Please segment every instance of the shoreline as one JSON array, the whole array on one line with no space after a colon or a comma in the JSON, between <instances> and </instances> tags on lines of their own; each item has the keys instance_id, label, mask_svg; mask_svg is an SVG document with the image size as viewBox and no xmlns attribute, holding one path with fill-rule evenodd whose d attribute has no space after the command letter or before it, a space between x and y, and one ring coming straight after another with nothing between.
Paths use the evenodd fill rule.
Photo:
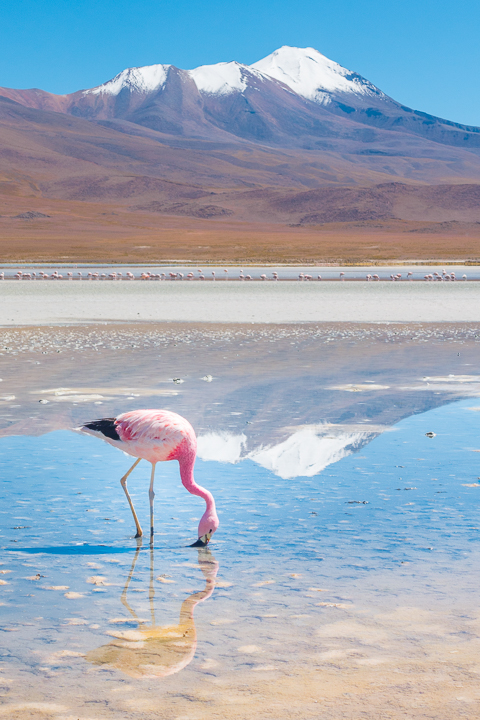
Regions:
<instances>
[{"instance_id":1,"label":"shoreline","mask_svg":"<svg viewBox=\"0 0 480 720\"><path fill-rule=\"evenodd\" d=\"M258 283L114 283L46 283L10 282L0 284L0 326L6 328L28 326L83 324L157 322L280 324L319 322L342 323L413 323L480 322L480 283L355 283L332 282L326 283L300 282Z\"/></svg>"}]
</instances>

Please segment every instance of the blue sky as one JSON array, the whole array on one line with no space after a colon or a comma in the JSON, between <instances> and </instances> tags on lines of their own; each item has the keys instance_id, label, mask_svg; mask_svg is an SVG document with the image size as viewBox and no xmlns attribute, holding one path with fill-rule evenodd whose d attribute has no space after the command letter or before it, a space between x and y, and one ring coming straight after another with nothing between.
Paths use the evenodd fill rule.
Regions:
<instances>
[{"instance_id":1,"label":"blue sky","mask_svg":"<svg viewBox=\"0 0 480 720\"><path fill-rule=\"evenodd\" d=\"M236 60L250 65L282 45L311 46L349 69L360 73L401 103L451 120L480 126L480 97L478 75L480 60L480 1L466 0L461 3L444 0L318 0L280 0L268 3L264 0L137 0L3 0L0 33L0 85L18 88L38 87L56 93L66 93L100 84L127 67L159 63L170 63L185 69L226 60Z\"/></svg>"}]
</instances>

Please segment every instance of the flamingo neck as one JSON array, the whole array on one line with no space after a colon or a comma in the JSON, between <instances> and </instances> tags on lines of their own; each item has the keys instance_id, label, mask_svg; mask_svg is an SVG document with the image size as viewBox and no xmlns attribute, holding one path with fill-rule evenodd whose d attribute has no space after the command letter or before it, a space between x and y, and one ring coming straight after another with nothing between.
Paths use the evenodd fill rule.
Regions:
<instances>
[{"instance_id":1,"label":"flamingo neck","mask_svg":"<svg viewBox=\"0 0 480 720\"><path fill-rule=\"evenodd\" d=\"M212 509L215 509L215 502L213 496L209 491L197 484L194 478L194 466L196 455L194 450L189 449L179 458L180 474L183 485L190 493L203 498L206 502L207 508L207 512Z\"/></svg>"}]
</instances>

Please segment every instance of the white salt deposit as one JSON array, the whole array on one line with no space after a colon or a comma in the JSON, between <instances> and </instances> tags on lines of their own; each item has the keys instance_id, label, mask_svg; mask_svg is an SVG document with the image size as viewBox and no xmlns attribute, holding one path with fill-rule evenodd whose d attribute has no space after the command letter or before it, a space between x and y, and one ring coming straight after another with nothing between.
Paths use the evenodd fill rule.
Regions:
<instances>
[{"instance_id":1,"label":"white salt deposit","mask_svg":"<svg viewBox=\"0 0 480 720\"><path fill-rule=\"evenodd\" d=\"M5 282L0 285L0 326L33 325L48 325L66 323L123 322L152 321L264 323L341 322L480 322L480 283L314 283L175 283L35 283Z\"/></svg>"}]
</instances>

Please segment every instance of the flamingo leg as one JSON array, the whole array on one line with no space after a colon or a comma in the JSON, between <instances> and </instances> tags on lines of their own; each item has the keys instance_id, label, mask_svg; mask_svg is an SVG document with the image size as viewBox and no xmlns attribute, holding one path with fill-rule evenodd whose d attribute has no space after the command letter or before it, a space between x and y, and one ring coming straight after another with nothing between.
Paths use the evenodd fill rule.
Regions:
<instances>
[{"instance_id":1,"label":"flamingo leg","mask_svg":"<svg viewBox=\"0 0 480 720\"><path fill-rule=\"evenodd\" d=\"M133 470L138 464L142 458L138 458L126 474L122 477L120 481L126 496L132 512L137 531L136 537L142 537L143 532L138 520L132 501L127 488L127 479Z\"/></svg>"},{"instance_id":2,"label":"flamingo leg","mask_svg":"<svg viewBox=\"0 0 480 720\"><path fill-rule=\"evenodd\" d=\"M154 485L155 463L152 463L151 481L149 490L150 510L150 515L151 537L151 542L153 542L154 528L154 500L155 494L153 488Z\"/></svg>"}]
</instances>

